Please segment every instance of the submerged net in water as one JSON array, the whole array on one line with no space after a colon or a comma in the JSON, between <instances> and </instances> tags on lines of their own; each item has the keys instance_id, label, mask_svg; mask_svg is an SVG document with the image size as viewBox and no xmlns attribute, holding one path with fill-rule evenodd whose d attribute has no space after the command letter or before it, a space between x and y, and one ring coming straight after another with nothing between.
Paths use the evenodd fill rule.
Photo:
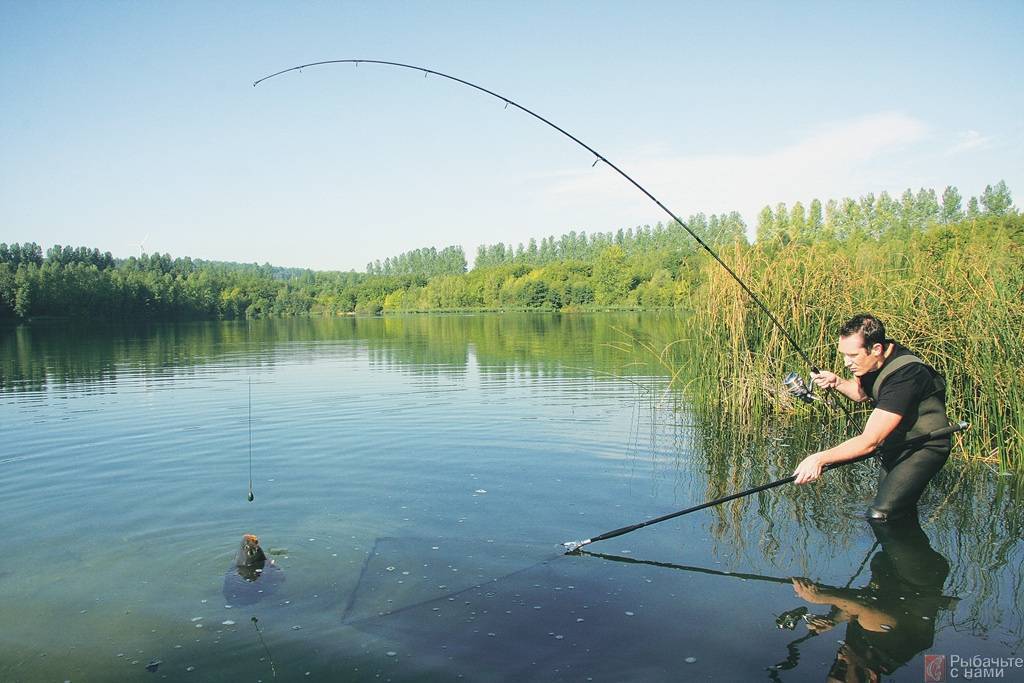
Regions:
<instances>
[{"instance_id":1,"label":"submerged net in water","mask_svg":"<svg viewBox=\"0 0 1024 683\"><path fill-rule=\"evenodd\" d=\"M565 555L563 550L551 545L385 538L377 540L345 610L345 623L378 639L378 645L396 657L398 676L436 675L449 680L463 673L470 680L586 680L622 680L638 676L665 677L689 655L712 647L697 624L703 623L703 600L676 594L681 578L644 576L653 570ZM665 637L684 647L682 653L665 652Z\"/></svg>"},{"instance_id":2,"label":"submerged net in water","mask_svg":"<svg viewBox=\"0 0 1024 683\"><path fill-rule=\"evenodd\" d=\"M343 620L350 624L414 609L425 604L443 601L454 602L456 597L467 594L488 596L499 583L529 569L538 569L557 555L548 546L498 543L494 541L470 542L463 540L381 538L376 541L363 568L359 582L345 609Z\"/></svg>"}]
</instances>

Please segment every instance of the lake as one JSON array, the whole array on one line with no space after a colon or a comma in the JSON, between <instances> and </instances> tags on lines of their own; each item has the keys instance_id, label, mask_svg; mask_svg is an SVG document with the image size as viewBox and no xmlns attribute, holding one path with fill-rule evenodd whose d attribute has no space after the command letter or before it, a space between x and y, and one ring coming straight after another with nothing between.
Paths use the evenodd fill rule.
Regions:
<instances>
[{"instance_id":1,"label":"lake","mask_svg":"<svg viewBox=\"0 0 1024 683\"><path fill-rule=\"evenodd\" d=\"M861 516L873 490L874 463L855 464L807 487L786 486L591 545L584 554L563 555L559 546L787 475L800 457L816 413L739 434L665 389L664 378L620 348L624 333L669 341L680 328L672 315L611 313L583 315L453 315L194 323L125 327L45 325L0 329L0 483L4 556L0 569L0 680L11 681L505 680L564 681L821 680L873 669L889 680L919 682L940 669L951 677L986 658L1020 657L1024 628L1020 484L985 467L951 462L924 495L919 522L873 529ZM244 533L256 534L274 562L246 578L236 570L234 556ZM1003 678L1024 681L1024 668L1010 667Z\"/></svg>"}]
</instances>

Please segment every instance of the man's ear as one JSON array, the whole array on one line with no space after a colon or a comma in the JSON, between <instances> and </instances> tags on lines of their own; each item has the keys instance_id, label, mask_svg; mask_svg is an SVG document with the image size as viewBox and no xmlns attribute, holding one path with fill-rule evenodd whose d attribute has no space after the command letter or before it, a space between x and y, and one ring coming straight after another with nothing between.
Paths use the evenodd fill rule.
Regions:
<instances>
[{"instance_id":1,"label":"man's ear","mask_svg":"<svg viewBox=\"0 0 1024 683\"><path fill-rule=\"evenodd\" d=\"M875 343L872 347L870 353L873 355L882 355L884 352L883 344L879 343Z\"/></svg>"}]
</instances>

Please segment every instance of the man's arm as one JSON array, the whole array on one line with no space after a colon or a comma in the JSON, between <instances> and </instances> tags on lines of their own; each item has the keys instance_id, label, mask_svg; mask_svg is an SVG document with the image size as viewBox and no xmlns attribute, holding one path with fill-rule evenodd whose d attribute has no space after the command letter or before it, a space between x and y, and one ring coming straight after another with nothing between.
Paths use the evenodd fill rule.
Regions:
<instances>
[{"instance_id":1,"label":"man's arm","mask_svg":"<svg viewBox=\"0 0 1024 683\"><path fill-rule=\"evenodd\" d=\"M866 630L877 632L892 631L897 625L897 618L861 597L857 591L846 589L833 589L818 585L806 579L793 578L793 583L796 595L812 604L829 604L837 608L840 612L836 621L856 620Z\"/></svg>"},{"instance_id":2,"label":"man's arm","mask_svg":"<svg viewBox=\"0 0 1024 683\"><path fill-rule=\"evenodd\" d=\"M851 379L840 378L837 374L827 371L820 372L811 374L812 380L817 386L827 389L835 389L847 397L856 402L861 402L865 401L869 398L861 386L859 379L855 377Z\"/></svg>"},{"instance_id":3,"label":"man's arm","mask_svg":"<svg viewBox=\"0 0 1024 683\"><path fill-rule=\"evenodd\" d=\"M830 449L807 456L797 467L793 473L796 477L795 483L802 484L816 480L821 474L825 465L839 463L870 453L879 447L894 430L902 419L901 415L876 408L871 413L862 433L845 441Z\"/></svg>"}]
</instances>

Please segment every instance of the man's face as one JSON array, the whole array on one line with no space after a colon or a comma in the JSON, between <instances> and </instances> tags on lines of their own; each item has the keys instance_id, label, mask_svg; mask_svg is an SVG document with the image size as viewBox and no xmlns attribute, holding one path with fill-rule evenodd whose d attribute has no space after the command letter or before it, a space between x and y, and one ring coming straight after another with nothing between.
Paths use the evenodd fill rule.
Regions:
<instances>
[{"instance_id":1,"label":"man's face","mask_svg":"<svg viewBox=\"0 0 1024 683\"><path fill-rule=\"evenodd\" d=\"M883 349L882 345L876 343L872 349L865 348L863 334L858 332L852 335L839 338L838 349L843 358L844 364L852 375L859 377L869 372L879 369L884 362Z\"/></svg>"}]
</instances>

